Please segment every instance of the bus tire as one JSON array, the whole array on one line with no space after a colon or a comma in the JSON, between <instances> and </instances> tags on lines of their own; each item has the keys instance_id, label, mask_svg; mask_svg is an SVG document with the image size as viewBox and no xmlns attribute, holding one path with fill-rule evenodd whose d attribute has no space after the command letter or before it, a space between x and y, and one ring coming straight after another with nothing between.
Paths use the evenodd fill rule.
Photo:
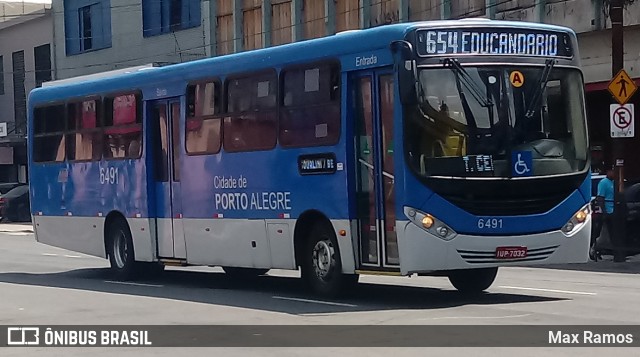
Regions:
<instances>
[{"instance_id":1,"label":"bus tire","mask_svg":"<svg viewBox=\"0 0 640 357\"><path fill-rule=\"evenodd\" d=\"M110 224L108 229L107 248L111 269L117 279L122 280L130 280L136 277L138 267L135 261L135 257L131 233L128 224L122 219L117 219Z\"/></svg>"},{"instance_id":2,"label":"bus tire","mask_svg":"<svg viewBox=\"0 0 640 357\"><path fill-rule=\"evenodd\" d=\"M358 274L342 274L341 258L336 238L331 228L325 223L316 223L313 227L309 235L306 246L302 255L302 276L313 292L323 296L334 297L345 293L357 283L358 279Z\"/></svg>"},{"instance_id":3,"label":"bus tire","mask_svg":"<svg viewBox=\"0 0 640 357\"><path fill-rule=\"evenodd\" d=\"M244 279L254 278L267 273L271 269L257 268L235 267L222 267L225 273L231 277L235 278Z\"/></svg>"},{"instance_id":4,"label":"bus tire","mask_svg":"<svg viewBox=\"0 0 640 357\"><path fill-rule=\"evenodd\" d=\"M493 283L496 277L498 269L496 266L491 268L466 269L456 270L449 272L448 277L452 285L460 292L464 294L475 294L480 293L489 288Z\"/></svg>"}]
</instances>

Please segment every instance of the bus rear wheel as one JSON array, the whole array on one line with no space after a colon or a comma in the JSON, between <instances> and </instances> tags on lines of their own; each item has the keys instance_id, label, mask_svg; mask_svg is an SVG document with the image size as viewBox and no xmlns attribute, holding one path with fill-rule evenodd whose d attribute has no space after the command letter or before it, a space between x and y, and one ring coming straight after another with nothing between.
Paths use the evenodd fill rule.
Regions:
<instances>
[{"instance_id":1,"label":"bus rear wheel","mask_svg":"<svg viewBox=\"0 0 640 357\"><path fill-rule=\"evenodd\" d=\"M111 269L118 280L130 280L134 278L137 272L131 233L127 223L121 219L119 219L110 224L107 234L107 248Z\"/></svg>"},{"instance_id":2,"label":"bus rear wheel","mask_svg":"<svg viewBox=\"0 0 640 357\"><path fill-rule=\"evenodd\" d=\"M477 294L489 288L493 283L497 275L498 267L494 267L492 268L466 269L460 270L456 270L449 272L448 277L452 285L460 292L464 294Z\"/></svg>"},{"instance_id":3,"label":"bus rear wheel","mask_svg":"<svg viewBox=\"0 0 640 357\"><path fill-rule=\"evenodd\" d=\"M230 276L236 278L244 279L253 278L266 274L270 269L253 268L237 267L222 267L225 273Z\"/></svg>"},{"instance_id":4,"label":"bus rear wheel","mask_svg":"<svg viewBox=\"0 0 640 357\"><path fill-rule=\"evenodd\" d=\"M342 273L341 259L336 238L333 232L327 224L320 223L315 225L312 229L302 256L303 260L301 265L303 278L313 291L319 295L333 297L341 294L345 292L356 284L358 280L358 275Z\"/></svg>"}]
</instances>

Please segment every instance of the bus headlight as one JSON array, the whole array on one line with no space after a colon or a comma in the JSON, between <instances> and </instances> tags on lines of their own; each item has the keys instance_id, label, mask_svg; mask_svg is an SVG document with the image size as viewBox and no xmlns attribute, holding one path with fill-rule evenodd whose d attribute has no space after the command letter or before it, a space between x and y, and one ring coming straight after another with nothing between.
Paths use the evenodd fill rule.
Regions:
<instances>
[{"instance_id":1,"label":"bus headlight","mask_svg":"<svg viewBox=\"0 0 640 357\"><path fill-rule=\"evenodd\" d=\"M425 229L429 229L433 226L435 222L432 216L431 215L427 215L423 217L422 221L422 225Z\"/></svg>"},{"instance_id":2,"label":"bus headlight","mask_svg":"<svg viewBox=\"0 0 640 357\"><path fill-rule=\"evenodd\" d=\"M566 236L571 236L573 232L574 232L581 228L586 221L589 216L591 212L590 208L590 204L587 204L574 214L572 218L563 226L562 231Z\"/></svg>"},{"instance_id":3,"label":"bus headlight","mask_svg":"<svg viewBox=\"0 0 640 357\"><path fill-rule=\"evenodd\" d=\"M441 239L449 241L454 238L457 234L454 230L432 215L406 206L403 211L412 223L433 235Z\"/></svg>"}]
</instances>

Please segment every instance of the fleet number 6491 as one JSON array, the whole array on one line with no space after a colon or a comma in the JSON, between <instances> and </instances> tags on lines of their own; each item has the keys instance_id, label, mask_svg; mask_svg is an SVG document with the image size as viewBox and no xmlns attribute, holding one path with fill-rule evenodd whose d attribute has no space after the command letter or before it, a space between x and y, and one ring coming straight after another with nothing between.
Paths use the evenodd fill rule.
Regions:
<instances>
[{"instance_id":1,"label":"fleet number 6491","mask_svg":"<svg viewBox=\"0 0 640 357\"><path fill-rule=\"evenodd\" d=\"M100 167L100 183L103 184L117 184L119 175L118 174L118 168L110 167Z\"/></svg>"},{"instance_id":2,"label":"fleet number 6491","mask_svg":"<svg viewBox=\"0 0 640 357\"><path fill-rule=\"evenodd\" d=\"M501 229L503 226L503 221L502 219L492 218L481 218L477 220L477 225L479 229Z\"/></svg>"}]
</instances>

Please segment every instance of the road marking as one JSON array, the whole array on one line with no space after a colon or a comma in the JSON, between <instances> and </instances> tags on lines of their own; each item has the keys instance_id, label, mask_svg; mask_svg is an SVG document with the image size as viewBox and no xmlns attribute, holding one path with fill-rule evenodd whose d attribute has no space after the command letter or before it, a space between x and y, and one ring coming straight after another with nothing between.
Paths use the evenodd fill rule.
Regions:
<instances>
[{"instance_id":1,"label":"road marking","mask_svg":"<svg viewBox=\"0 0 640 357\"><path fill-rule=\"evenodd\" d=\"M82 258L81 256L75 255L64 255L64 257L71 258Z\"/></svg>"},{"instance_id":2,"label":"road marking","mask_svg":"<svg viewBox=\"0 0 640 357\"><path fill-rule=\"evenodd\" d=\"M44 256L58 256L58 254L48 253L40 253Z\"/></svg>"},{"instance_id":3,"label":"road marking","mask_svg":"<svg viewBox=\"0 0 640 357\"><path fill-rule=\"evenodd\" d=\"M456 319L500 319L515 318L519 318L529 316L533 314L520 314L522 315L518 315L496 316L489 316L485 317L479 316L467 316L469 317L460 316L442 317L424 318L418 319L421 320L435 320Z\"/></svg>"},{"instance_id":4,"label":"road marking","mask_svg":"<svg viewBox=\"0 0 640 357\"><path fill-rule=\"evenodd\" d=\"M273 296L271 297L275 299L288 300L302 302L329 305L347 307L357 307L357 305L344 303L333 302L316 300L308 299L297 298L291 297Z\"/></svg>"},{"instance_id":5,"label":"road marking","mask_svg":"<svg viewBox=\"0 0 640 357\"><path fill-rule=\"evenodd\" d=\"M111 281L106 280L103 282L115 284L130 285L136 286L155 287L163 287L163 285L152 284L148 284L131 282Z\"/></svg>"},{"instance_id":6,"label":"road marking","mask_svg":"<svg viewBox=\"0 0 640 357\"><path fill-rule=\"evenodd\" d=\"M547 289L541 288L518 287L510 286L498 286L501 288L507 289L522 290L537 291L546 292L561 293L566 294L587 295L597 295L597 293L589 292L570 291L564 290Z\"/></svg>"}]
</instances>

